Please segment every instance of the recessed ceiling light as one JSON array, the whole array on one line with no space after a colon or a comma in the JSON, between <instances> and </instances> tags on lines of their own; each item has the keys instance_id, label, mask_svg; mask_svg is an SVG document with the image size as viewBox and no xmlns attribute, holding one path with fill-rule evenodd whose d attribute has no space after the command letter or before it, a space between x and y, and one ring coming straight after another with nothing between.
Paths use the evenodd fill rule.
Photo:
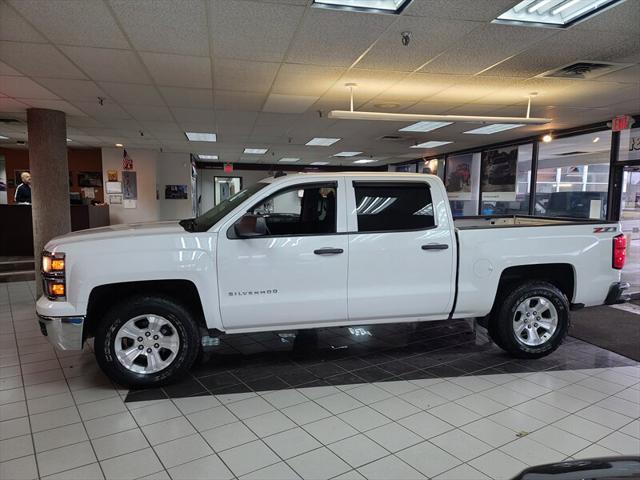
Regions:
<instances>
[{"instance_id":1,"label":"recessed ceiling light","mask_svg":"<svg viewBox=\"0 0 640 480\"><path fill-rule=\"evenodd\" d=\"M499 16L493 22L500 23L514 23L525 25L566 28L578 22L601 12L606 9L624 0L524 0Z\"/></svg>"},{"instance_id":2,"label":"recessed ceiling light","mask_svg":"<svg viewBox=\"0 0 640 480\"><path fill-rule=\"evenodd\" d=\"M119 147L119 148L123 147L123 144L119 143L117 143L116 142L115 147Z\"/></svg>"},{"instance_id":3,"label":"recessed ceiling light","mask_svg":"<svg viewBox=\"0 0 640 480\"><path fill-rule=\"evenodd\" d=\"M314 0L313 6L317 7L350 10L361 11L375 13L389 13L398 14L409 4L411 0L326 0Z\"/></svg>"},{"instance_id":4,"label":"recessed ceiling light","mask_svg":"<svg viewBox=\"0 0 640 480\"><path fill-rule=\"evenodd\" d=\"M434 130L451 124L454 122L439 122L421 121L400 129L398 131L422 132L426 132Z\"/></svg>"},{"instance_id":5,"label":"recessed ceiling light","mask_svg":"<svg viewBox=\"0 0 640 480\"><path fill-rule=\"evenodd\" d=\"M305 144L308 146L330 146L337 142L341 140L340 138L330 138L316 137Z\"/></svg>"},{"instance_id":6,"label":"recessed ceiling light","mask_svg":"<svg viewBox=\"0 0 640 480\"><path fill-rule=\"evenodd\" d=\"M363 153L364 152L356 151L343 151L345 152L340 152L336 154L332 155L335 157L351 157L359 155Z\"/></svg>"},{"instance_id":7,"label":"recessed ceiling light","mask_svg":"<svg viewBox=\"0 0 640 480\"><path fill-rule=\"evenodd\" d=\"M243 153L248 154L254 154L259 155L264 154L269 150L266 148L245 148L243 152Z\"/></svg>"},{"instance_id":8,"label":"recessed ceiling light","mask_svg":"<svg viewBox=\"0 0 640 480\"><path fill-rule=\"evenodd\" d=\"M318 166L327 165L330 163L328 162L319 161L317 162L313 162L309 165Z\"/></svg>"},{"instance_id":9,"label":"recessed ceiling light","mask_svg":"<svg viewBox=\"0 0 640 480\"><path fill-rule=\"evenodd\" d=\"M292 163L296 162L300 160L300 158L286 157L284 157L280 159L279 162L288 163Z\"/></svg>"},{"instance_id":10,"label":"recessed ceiling light","mask_svg":"<svg viewBox=\"0 0 640 480\"><path fill-rule=\"evenodd\" d=\"M542 137L542 141L546 143L548 143L552 141L553 140L553 136L550 134L546 134Z\"/></svg>"},{"instance_id":11,"label":"recessed ceiling light","mask_svg":"<svg viewBox=\"0 0 640 480\"><path fill-rule=\"evenodd\" d=\"M208 154L198 154L198 158L202 160L218 160L218 155Z\"/></svg>"},{"instance_id":12,"label":"recessed ceiling light","mask_svg":"<svg viewBox=\"0 0 640 480\"><path fill-rule=\"evenodd\" d=\"M352 163L357 164L365 164L377 162L377 160L369 159L358 159L360 160L356 160Z\"/></svg>"},{"instance_id":13,"label":"recessed ceiling light","mask_svg":"<svg viewBox=\"0 0 640 480\"><path fill-rule=\"evenodd\" d=\"M217 142L217 136L215 133L199 132L185 132L186 137L191 141L210 142Z\"/></svg>"},{"instance_id":14,"label":"recessed ceiling light","mask_svg":"<svg viewBox=\"0 0 640 480\"><path fill-rule=\"evenodd\" d=\"M9 137L1 135L0 136L0 140L5 140L9 139Z\"/></svg>"},{"instance_id":15,"label":"recessed ceiling light","mask_svg":"<svg viewBox=\"0 0 640 480\"><path fill-rule=\"evenodd\" d=\"M66 142L69 143L67 142L71 142L73 141L69 138L66 138Z\"/></svg>"},{"instance_id":16,"label":"recessed ceiling light","mask_svg":"<svg viewBox=\"0 0 640 480\"><path fill-rule=\"evenodd\" d=\"M595 137L592 142L595 143L597 143L600 139L600 137Z\"/></svg>"},{"instance_id":17,"label":"recessed ceiling light","mask_svg":"<svg viewBox=\"0 0 640 480\"><path fill-rule=\"evenodd\" d=\"M452 143L454 143L450 141L427 141L429 142L425 142L409 147L412 148L435 148L444 145Z\"/></svg>"},{"instance_id":18,"label":"recessed ceiling light","mask_svg":"<svg viewBox=\"0 0 640 480\"><path fill-rule=\"evenodd\" d=\"M493 124L471 130L462 133L469 134L492 134L524 126L523 124Z\"/></svg>"}]
</instances>

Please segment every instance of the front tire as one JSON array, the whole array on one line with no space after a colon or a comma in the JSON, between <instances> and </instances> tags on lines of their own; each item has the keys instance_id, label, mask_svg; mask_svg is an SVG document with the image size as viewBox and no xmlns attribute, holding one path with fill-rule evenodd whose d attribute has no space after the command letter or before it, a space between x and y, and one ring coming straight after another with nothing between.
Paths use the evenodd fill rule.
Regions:
<instances>
[{"instance_id":1,"label":"front tire","mask_svg":"<svg viewBox=\"0 0 640 480\"><path fill-rule=\"evenodd\" d=\"M554 351L560 346L567 334L569 326L569 304L565 295L554 285L548 282L540 281L531 281L522 284L513 289L504 297L492 321L491 330L497 345L512 355L519 358L539 358L547 355Z\"/></svg>"},{"instance_id":2,"label":"front tire","mask_svg":"<svg viewBox=\"0 0 640 480\"><path fill-rule=\"evenodd\" d=\"M195 361L200 349L200 340L199 331L191 313L181 305L171 300L152 296L138 296L123 301L114 306L103 318L97 326L94 345L96 358L100 366L109 377L120 385L134 387L160 386L174 381L184 376Z\"/></svg>"}]
</instances>

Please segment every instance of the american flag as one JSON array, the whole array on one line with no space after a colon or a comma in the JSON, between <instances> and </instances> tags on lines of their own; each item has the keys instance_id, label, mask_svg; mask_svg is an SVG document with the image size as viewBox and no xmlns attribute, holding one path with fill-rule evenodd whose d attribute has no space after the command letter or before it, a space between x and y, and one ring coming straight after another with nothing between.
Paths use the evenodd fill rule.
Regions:
<instances>
[{"instance_id":1,"label":"american flag","mask_svg":"<svg viewBox=\"0 0 640 480\"><path fill-rule=\"evenodd\" d=\"M131 157L130 157L125 149L123 152L122 167L123 170L133 170L133 161Z\"/></svg>"}]
</instances>

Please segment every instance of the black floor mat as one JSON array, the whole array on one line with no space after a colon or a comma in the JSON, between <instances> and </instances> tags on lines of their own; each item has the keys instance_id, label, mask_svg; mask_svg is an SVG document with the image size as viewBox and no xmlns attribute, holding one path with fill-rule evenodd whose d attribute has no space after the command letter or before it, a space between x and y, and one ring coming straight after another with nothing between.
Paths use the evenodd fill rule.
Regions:
<instances>
[{"instance_id":1,"label":"black floor mat","mask_svg":"<svg viewBox=\"0 0 640 480\"><path fill-rule=\"evenodd\" d=\"M640 362L640 315L605 306L584 309L573 313L572 324L569 334L576 338L635 360ZM640 304L637 300L632 303Z\"/></svg>"}]
</instances>

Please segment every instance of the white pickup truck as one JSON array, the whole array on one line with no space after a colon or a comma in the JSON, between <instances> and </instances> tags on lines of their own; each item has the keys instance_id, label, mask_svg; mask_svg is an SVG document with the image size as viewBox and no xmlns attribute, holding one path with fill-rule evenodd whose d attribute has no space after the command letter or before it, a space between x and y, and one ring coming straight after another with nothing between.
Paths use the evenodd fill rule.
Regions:
<instances>
[{"instance_id":1,"label":"white pickup truck","mask_svg":"<svg viewBox=\"0 0 640 480\"><path fill-rule=\"evenodd\" d=\"M570 309L625 301L620 275L625 258L625 238L616 222L555 220L530 217L477 218L453 220L443 182L436 176L400 173L324 173L291 175L265 179L236 194L197 218L174 222L114 226L73 233L53 239L47 245L42 259L43 295L36 303L42 332L60 349L81 349L85 340L93 336L97 362L111 378L122 385L157 385L180 378L199 355L203 338L222 334L305 329L322 327L482 317L495 343L515 357L539 358L557 349L567 333Z\"/></svg>"}]
</instances>

